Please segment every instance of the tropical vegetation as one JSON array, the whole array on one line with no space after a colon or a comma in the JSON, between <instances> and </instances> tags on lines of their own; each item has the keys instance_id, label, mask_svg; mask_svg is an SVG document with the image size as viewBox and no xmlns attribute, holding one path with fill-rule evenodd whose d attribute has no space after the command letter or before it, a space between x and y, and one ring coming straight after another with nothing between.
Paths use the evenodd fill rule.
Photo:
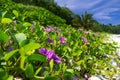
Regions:
<instances>
[{"instance_id":1,"label":"tropical vegetation","mask_svg":"<svg viewBox=\"0 0 120 80\"><path fill-rule=\"evenodd\" d=\"M88 15L88 13L83 14L85 15L79 16L74 14L76 18L72 18L72 22L76 22L68 26L69 21L66 20L70 18L65 19L60 16L56 15L45 8L31 5L26 5L18 3L16 3L10 0L1 0L0 3L1 7L0 8L0 80L12 80L16 78L20 78L24 80L73 80L74 78L83 79L87 79L92 75L102 74L111 79L113 78L113 76L120 73L120 69L117 69L115 66L111 65L111 57L117 59L119 55L115 55L116 49L115 43L107 43L103 40L106 36L107 35L97 32L93 32L91 26L95 26L94 19L92 19L92 15ZM76 21L80 21L80 23L79 23Z\"/></svg>"}]
</instances>

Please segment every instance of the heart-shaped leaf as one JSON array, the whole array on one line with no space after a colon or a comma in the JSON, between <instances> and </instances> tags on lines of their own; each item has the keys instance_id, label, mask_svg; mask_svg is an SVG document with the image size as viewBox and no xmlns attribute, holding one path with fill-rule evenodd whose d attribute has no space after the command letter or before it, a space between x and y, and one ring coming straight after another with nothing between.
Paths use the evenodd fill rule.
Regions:
<instances>
[{"instance_id":1,"label":"heart-shaped leaf","mask_svg":"<svg viewBox=\"0 0 120 80\"><path fill-rule=\"evenodd\" d=\"M19 33L15 35L16 38L19 44L24 40L28 39L27 38L25 34L23 33Z\"/></svg>"},{"instance_id":2,"label":"heart-shaped leaf","mask_svg":"<svg viewBox=\"0 0 120 80\"><path fill-rule=\"evenodd\" d=\"M33 78L34 76L34 69L32 65L33 64L28 64L26 68L25 73L27 78Z\"/></svg>"},{"instance_id":3,"label":"heart-shaped leaf","mask_svg":"<svg viewBox=\"0 0 120 80\"><path fill-rule=\"evenodd\" d=\"M47 60L48 59L44 56L39 54L33 54L29 56L28 55L28 60L31 61L37 61L46 62Z\"/></svg>"},{"instance_id":4,"label":"heart-shaped leaf","mask_svg":"<svg viewBox=\"0 0 120 80\"><path fill-rule=\"evenodd\" d=\"M9 38L7 34L6 34L2 31L0 31L0 41L5 43L8 42Z\"/></svg>"},{"instance_id":5,"label":"heart-shaped leaf","mask_svg":"<svg viewBox=\"0 0 120 80\"><path fill-rule=\"evenodd\" d=\"M10 23L13 21L9 18L2 18L1 23L5 24Z\"/></svg>"},{"instance_id":6,"label":"heart-shaped leaf","mask_svg":"<svg viewBox=\"0 0 120 80\"><path fill-rule=\"evenodd\" d=\"M17 17L18 17L18 12L15 10L13 10L13 14Z\"/></svg>"},{"instance_id":7,"label":"heart-shaped leaf","mask_svg":"<svg viewBox=\"0 0 120 80\"><path fill-rule=\"evenodd\" d=\"M19 50L14 50L10 52L5 55L3 59L5 59L7 61Z\"/></svg>"}]
</instances>

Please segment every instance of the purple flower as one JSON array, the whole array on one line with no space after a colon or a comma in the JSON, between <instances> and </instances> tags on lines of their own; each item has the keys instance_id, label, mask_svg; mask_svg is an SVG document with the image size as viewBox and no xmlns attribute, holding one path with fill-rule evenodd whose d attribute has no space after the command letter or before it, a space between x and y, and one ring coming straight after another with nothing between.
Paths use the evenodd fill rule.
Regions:
<instances>
[{"instance_id":1,"label":"purple flower","mask_svg":"<svg viewBox=\"0 0 120 80\"><path fill-rule=\"evenodd\" d=\"M31 29L31 31L34 31L34 26L36 25L32 24Z\"/></svg>"},{"instance_id":2,"label":"purple flower","mask_svg":"<svg viewBox=\"0 0 120 80\"><path fill-rule=\"evenodd\" d=\"M87 41L84 43L88 45L90 43Z\"/></svg>"},{"instance_id":3,"label":"purple flower","mask_svg":"<svg viewBox=\"0 0 120 80\"><path fill-rule=\"evenodd\" d=\"M97 37L101 37L103 35L99 33L97 34L93 34L93 36Z\"/></svg>"},{"instance_id":4,"label":"purple flower","mask_svg":"<svg viewBox=\"0 0 120 80\"><path fill-rule=\"evenodd\" d=\"M8 52L10 52L14 49L13 46L10 46L7 51Z\"/></svg>"},{"instance_id":5,"label":"purple flower","mask_svg":"<svg viewBox=\"0 0 120 80\"><path fill-rule=\"evenodd\" d=\"M51 31L55 29L51 27L46 28L45 29L44 28L45 32L49 33Z\"/></svg>"},{"instance_id":6,"label":"purple flower","mask_svg":"<svg viewBox=\"0 0 120 80\"><path fill-rule=\"evenodd\" d=\"M98 36L101 36L100 32L99 34L98 32Z\"/></svg>"},{"instance_id":7,"label":"purple flower","mask_svg":"<svg viewBox=\"0 0 120 80\"><path fill-rule=\"evenodd\" d=\"M64 41L67 40L67 39L61 36L58 36L58 38L60 41Z\"/></svg>"},{"instance_id":8,"label":"purple flower","mask_svg":"<svg viewBox=\"0 0 120 80\"><path fill-rule=\"evenodd\" d=\"M47 54L47 49L45 48L41 48L40 50L39 48L39 53L40 53L46 56L47 55L46 52Z\"/></svg>"},{"instance_id":9,"label":"purple flower","mask_svg":"<svg viewBox=\"0 0 120 80\"><path fill-rule=\"evenodd\" d=\"M88 80L89 76L89 74L87 72L84 76L86 80Z\"/></svg>"},{"instance_id":10,"label":"purple flower","mask_svg":"<svg viewBox=\"0 0 120 80\"><path fill-rule=\"evenodd\" d=\"M61 58L60 58L56 55L54 55L54 60L56 63L60 63L61 62Z\"/></svg>"},{"instance_id":11,"label":"purple flower","mask_svg":"<svg viewBox=\"0 0 120 80\"><path fill-rule=\"evenodd\" d=\"M39 53L43 54L44 55L50 60L54 59L53 60L57 63L60 63L61 61L61 59L57 56L53 50L48 50L45 48L41 48L40 50L39 48Z\"/></svg>"},{"instance_id":12,"label":"purple flower","mask_svg":"<svg viewBox=\"0 0 120 80\"><path fill-rule=\"evenodd\" d=\"M65 41L61 41L60 40L61 44L66 44L66 42Z\"/></svg>"},{"instance_id":13,"label":"purple flower","mask_svg":"<svg viewBox=\"0 0 120 80\"><path fill-rule=\"evenodd\" d=\"M87 38L83 37L82 38L83 41L87 41Z\"/></svg>"},{"instance_id":14,"label":"purple flower","mask_svg":"<svg viewBox=\"0 0 120 80\"><path fill-rule=\"evenodd\" d=\"M12 45L12 40L9 40L6 45L9 46L11 43Z\"/></svg>"},{"instance_id":15,"label":"purple flower","mask_svg":"<svg viewBox=\"0 0 120 80\"><path fill-rule=\"evenodd\" d=\"M57 32L60 33L61 31L62 30L58 28Z\"/></svg>"},{"instance_id":16,"label":"purple flower","mask_svg":"<svg viewBox=\"0 0 120 80\"><path fill-rule=\"evenodd\" d=\"M55 52L51 50L47 50L46 48L41 48L40 50L39 48L39 53L40 53L48 57L48 58L50 61L53 57L55 53L53 53Z\"/></svg>"},{"instance_id":17,"label":"purple flower","mask_svg":"<svg viewBox=\"0 0 120 80\"><path fill-rule=\"evenodd\" d=\"M83 29L81 28L77 29L80 31L83 31Z\"/></svg>"},{"instance_id":18,"label":"purple flower","mask_svg":"<svg viewBox=\"0 0 120 80\"><path fill-rule=\"evenodd\" d=\"M85 32L83 33L87 35L89 33L90 32Z\"/></svg>"},{"instance_id":19,"label":"purple flower","mask_svg":"<svg viewBox=\"0 0 120 80\"><path fill-rule=\"evenodd\" d=\"M86 39L88 38L82 37L82 40L85 44L89 44L88 40Z\"/></svg>"},{"instance_id":20,"label":"purple flower","mask_svg":"<svg viewBox=\"0 0 120 80\"><path fill-rule=\"evenodd\" d=\"M16 26L17 22L15 19L13 22Z\"/></svg>"},{"instance_id":21,"label":"purple flower","mask_svg":"<svg viewBox=\"0 0 120 80\"><path fill-rule=\"evenodd\" d=\"M47 42L52 43L54 43L54 41L49 38L48 38Z\"/></svg>"},{"instance_id":22,"label":"purple flower","mask_svg":"<svg viewBox=\"0 0 120 80\"><path fill-rule=\"evenodd\" d=\"M66 44L66 40L68 40L64 37L60 36L58 36L59 41L60 39L61 44Z\"/></svg>"},{"instance_id":23,"label":"purple flower","mask_svg":"<svg viewBox=\"0 0 120 80\"><path fill-rule=\"evenodd\" d=\"M47 53L46 57L47 56L49 60L54 59L55 54L53 50L47 50L47 51L46 55Z\"/></svg>"}]
</instances>

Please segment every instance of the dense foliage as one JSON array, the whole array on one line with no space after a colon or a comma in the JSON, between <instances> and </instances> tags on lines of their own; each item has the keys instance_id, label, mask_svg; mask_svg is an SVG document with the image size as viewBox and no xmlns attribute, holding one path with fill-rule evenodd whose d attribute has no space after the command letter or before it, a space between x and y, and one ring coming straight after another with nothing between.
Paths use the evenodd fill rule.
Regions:
<instances>
[{"instance_id":1,"label":"dense foliage","mask_svg":"<svg viewBox=\"0 0 120 80\"><path fill-rule=\"evenodd\" d=\"M32 22L34 20L35 22L35 20L40 22L41 25L48 26L46 25L60 26L66 23L66 21L55 15L49 11L41 7L37 7L29 6L30 5L26 6L21 4L16 4L13 2L10 1L12 0L8 0L6 1L3 0L0 2L2 6L0 8L2 11L3 12L5 12L7 9L7 13L10 13L6 15L5 16L5 17L10 18L16 19L22 21ZM15 16L14 15L13 13L17 12L12 10L16 10L21 14L16 14L16 17L11 17L11 15Z\"/></svg>"},{"instance_id":2,"label":"dense foliage","mask_svg":"<svg viewBox=\"0 0 120 80\"><path fill-rule=\"evenodd\" d=\"M76 29L70 26L65 24L64 20L59 17L54 15L50 12L43 8L40 8L32 6L27 6L20 4L16 4L8 1L8 3L3 0L0 4L2 5L0 13L0 80L13 80L13 78L17 78L18 77L23 79L24 80L73 80L73 78L84 78L88 79L89 76L99 74L103 74L110 78L112 78L114 74L119 73L120 73L120 70L117 70L116 67L115 67L111 65L111 57L117 58L118 57L115 53L116 48L113 44L104 42L104 35L99 33L93 33L92 31L88 31L81 29L83 28ZM34 12L37 10L39 12Z\"/></svg>"},{"instance_id":3,"label":"dense foliage","mask_svg":"<svg viewBox=\"0 0 120 80\"><path fill-rule=\"evenodd\" d=\"M19 3L34 5L39 6L39 7L43 7L55 14L55 15L59 16L67 21L66 23L68 24L72 24L72 19L74 18L71 16L75 14L66 7L61 7L57 5L58 4L53 1L55 0L12 0Z\"/></svg>"}]
</instances>

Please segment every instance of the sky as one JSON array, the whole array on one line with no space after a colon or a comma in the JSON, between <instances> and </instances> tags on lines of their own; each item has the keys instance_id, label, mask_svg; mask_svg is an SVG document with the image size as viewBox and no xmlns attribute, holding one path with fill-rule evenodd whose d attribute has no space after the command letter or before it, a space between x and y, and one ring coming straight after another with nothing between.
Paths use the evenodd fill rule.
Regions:
<instances>
[{"instance_id":1,"label":"sky","mask_svg":"<svg viewBox=\"0 0 120 80\"><path fill-rule=\"evenodd\" d=\"M93 14L93 18L94 18L99 22L105 24L111 24L115 25L120 24L120 0L55 0L55 2L59 5L63 7L67 7L68 8L75 13L80 15L84 13L86 11L89 13Z\"/></svg>"}]
</instances>

